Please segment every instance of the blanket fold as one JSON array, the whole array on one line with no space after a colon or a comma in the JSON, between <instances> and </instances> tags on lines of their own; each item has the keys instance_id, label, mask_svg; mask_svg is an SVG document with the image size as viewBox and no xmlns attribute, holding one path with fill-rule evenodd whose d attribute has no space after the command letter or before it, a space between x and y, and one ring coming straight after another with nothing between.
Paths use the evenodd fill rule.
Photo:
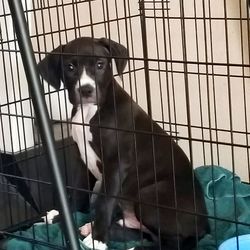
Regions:
<instances>
[{"instance_id":1,"label":"blanket fold","mask_svg":"<svg viewBox=\"0 0 250 250\"><path fill-rule=\"evenodd\" d=\"M200 182L203 189L206 204L209 216L217 218L215 219L209 219L210 229L211 227L211 233L206 235L199 243L199 250L212 250L217 249L220 244L227 239L239 235L248 234L250 233L250 185L242 183L240 177L236 175L224 168L217 166L204 166L196 169L195 171L196 175ZM249 224L248 226L246 225L234 223L234 221L241 223Z\"/></svg>"}]
</instances>

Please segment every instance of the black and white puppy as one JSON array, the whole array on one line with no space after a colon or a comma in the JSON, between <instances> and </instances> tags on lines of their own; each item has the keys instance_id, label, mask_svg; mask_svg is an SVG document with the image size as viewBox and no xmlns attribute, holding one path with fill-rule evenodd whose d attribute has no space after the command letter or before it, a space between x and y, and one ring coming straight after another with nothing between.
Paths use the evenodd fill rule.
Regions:
<instances>
[{"instance_id":1,"label":"black and white puppy","mask_svg":"<svg viewBox=\"0 0 250 250\"><path fill-rule=\"evenodd\" d=\"M91 233L85 243L92 247L92 240L89 241L89 237L93 237L96 249L101 248L106 248L110 227L113 222L112 217L117 207L121 208L123 215L123 222L117 222L131 228L137 228L154 235L155 245L146 249L192 249L200 238L209 230L205 205L201 188L194 174L187 156L171 137L138 106L114 79L111 64L111 57L115 58L118 75L122 74L127 62L128 53L125 47L111 40L103 38L97 39L81 37L57 48L44 58L39 64L39 70L43 78L55 88L59 89L62 81L69 94L69 100L73 104L72 119L72 137L78 145L81 157L97 180L96 189L100 192L94 203L95 217L93 229L89 229L89 225L84 225L81 231Z\"/></svg>"}]
</instances>

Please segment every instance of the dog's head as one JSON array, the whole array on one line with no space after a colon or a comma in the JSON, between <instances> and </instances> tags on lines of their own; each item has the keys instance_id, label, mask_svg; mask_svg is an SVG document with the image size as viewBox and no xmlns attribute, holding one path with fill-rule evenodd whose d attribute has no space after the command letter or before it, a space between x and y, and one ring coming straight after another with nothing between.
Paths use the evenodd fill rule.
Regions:
<instances>
[{"instance_id":1,"label":"dog's head","mask_svg":"<svg viewBox=\"0 0 250 250\"><path fill-rule=\"evenodd\" d=\"M46 81L55 88L59 90L62 81L68 90L70 102L75 106L88 103L101 104L103 103L109 86L112 82L113 76L111 64L111 58L114 56L118 74L121 75L125 67L127 62L126 58L128 55L127 49L122 45L110 40L103 38L99 39L95 39L87 37L83 37L74 40L65 45L61 45L55 49L42 60L38 65L39 72Z\"/></svg>"}]
</instances>

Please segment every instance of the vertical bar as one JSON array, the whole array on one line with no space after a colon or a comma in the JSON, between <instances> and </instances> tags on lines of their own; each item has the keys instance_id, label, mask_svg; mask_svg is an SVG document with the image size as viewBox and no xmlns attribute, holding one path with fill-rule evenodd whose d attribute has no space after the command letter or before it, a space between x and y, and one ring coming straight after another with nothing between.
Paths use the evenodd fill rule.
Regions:
<instances>
[{"instance_id":1,"label":"vertical bar","mask_svg":"<svg viewBox=\"0 0 250 250\"><path fill-rule=\"evenodd\" d=\"M206 57L206 69L207 77L206 75L207 93L208 106L207 110L208 114L209 130L209 136L211 143L210 142L211 160L211 164L213 167L215 163L215 159L213 151L213 142L212 144L213 139L212 130L214 126L215 130L216 142L218 142L218 129L217 114L218 116L217 107L218 105L216 95L215 71L214 56L214 46L215 48L214 39L213 26L214 20L212 16L212 13L214 6L212 5L210 0L208 0L207 10L205 4L203 4L203 15L204 19L203 23L204 31L205 41L207 41L205 47ZM217 247L219 243L218 240L218 219L213 220L215 235L215 244ZM216 195L215 184L214 168L212 167L211 171L213 187L212 192L213 198ZM208 53L210 53L211 71L211 84L209 81L209 69L207 64L208 62ZM217 164L221 165L220 164L219 143L215 146L217 147ZM213 213L216 219L217 217L217 203L214 199L214 206ZM206 18L206 12L208 12L208 29L207 24L205 20ZM214 125L212 123L212 114L214 114ZM210 91L213 96L210 103ZM212 85L210 89L210 84ZM213 102L213 108L212 104Z\"/></svg>"},{"instance_id":2,"label":"vertical bar","mask_svg":"<svg viewBox=\"0 0 250 250\"><path fill-rule=\"evenodd\" d=\"M227 76L227 92L228 96L229 116L229 123L231 144L231 148L232 158L231 156L232 162L232 172L234 176L236 172L235 169L235 153L234 140L233 119L233 111L232 106L233 108L232 99L231 80L230 71L231 73L230 60L229 41L228 20L227 5L227 1L225 0L223 1L224 9L224 17L225 26L224 24L225 29L226 53ZM236 194L236 184L234 179L233 181L233 198L234 212L235 232L236 230L235 235L239 237L239 228L237 215L238 207L237 209ZM237 249L239 249L239 244L238 237L237 238Z\"/></svg>"},{"instance_id":3,"label":"vertical bar","mask_svg":"<svg viewBox=\"0 0 250 250\"><path fill-rule=\"evenodd\" d=\"M242 75L243 79L244 99L244 105L245 109L244 111L245 117L246 137L246 145L248 146L247 153L248 174L248 179L250 182L250 165L249 138L248 136L249 132L248 127L249 127L247 107L247 86L248 82L246 81L245 76L247 75L246 70L248 70L249 69L243 66L249 61L249 57L244 60L244 52L246 53L247 49L248 51L250 47L250 30L249 19L250 1L247 2L246 13L246 17L247 19L246 23L247 37L248 37L246 46L248 47L244 49L243 35L243 19L242 6L240 1L240 7L241 13L240 18L241 16L241 30L242 50Z\"/></svg>"},{"instance_id":4,"label":"vertical bar","mask_svg":"<svg viewBox=\"0 0 250 250\"><path fill-rule=\"evenodd\" d=\"M11 13L12 14L13 22L16 32L25 71L31 94L35 112L38 121L39 129L41 133L41 137L44 144L48 153L48 158L50 166L51 165L53 177L55 182L61 208L61 212L65 228L66 243L71 250L80 250L79 243L77 238L72 216L69 207L66 196L66 192L62 177L60 172L58 159L57 159L52 131L50 124L45 102L38 73L30 39L28 33L27 25L25 20L24 13L21 1L8 0Z\"/></svg>"},{"instance_id":5,"label":"vertical bar","mask_svg":"<svg viewBox=\"0 0 250 250\"><path fill-rule=\"evenodd\" d=\"M193 168L193 159L192 134L191 115L190 104L189 83L188 75L187 58L186 30L185 25L185 13L184 0L180 0L180 17L181 23L182 43L183 52L184 74L185 91L186 103L187 120L188 134L189 141L190 159L190 163ZM194 172L193 174L193 179L192 177L193 187L194 207L195 214L197 212L196 197L196 192L194 182ZM196 247L198 243L197 218L197 215L195 218L196 238Z\"/></svg>"},{"instance_id":6,"label":"vertical bar","mask_svg":"<svg viewBox=\"0 0 250 250\"><path fill-rule=\"evenodd\" d=\"M148 49L147 42L147 37L146 24L145 9L145 5L144 0L139 0L140 16L141 25L142 41L143 50L144 64L145 80L146 88L147 104L148 114L151 118L152 116L151 95L150 90L150 82L149 71L148 56L148 52L147 47Z\"/></svg>"}]
</instances>

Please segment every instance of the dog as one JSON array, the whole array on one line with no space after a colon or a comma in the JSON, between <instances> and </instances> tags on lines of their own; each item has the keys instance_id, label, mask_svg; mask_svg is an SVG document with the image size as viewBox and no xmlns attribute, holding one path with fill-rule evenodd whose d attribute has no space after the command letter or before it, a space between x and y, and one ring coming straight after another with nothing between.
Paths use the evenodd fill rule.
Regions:
<instances>
[{"instance_id":1,"label":"dog","mask_svg":"<svg viewBox=\"0 0 250 250\"><path fill-rule=\"evenodd\" d=\"M92 202L95 213L93 228L88 224L81 228L83 234L88 235L85 242L89 247L93 247L93 238L95 249L106 249L106 244L109 238L109 231L114 223L145 232L150 234L155 244L144 248L140 247L134 249L161 250L180 249L185 250L192 249L200 238L209 231L206 208L201 188L188 159L184 152L171 137L138 106L116 81L113 75L112 64L113 57L118 73L121 77L127 63L128 53L127 49L122 45L106 38L99 38L81 37L58 47L45 57L38 65L39 72L44 79L56 89L60 88L62 81L68 92L69 101L73 104L72 117L72 136L78 146L82 159L96 179L95 192L97 193ZM122 212L122 220L114 221L113 217L118 207Z\"/></svg>"}]
</instances>

